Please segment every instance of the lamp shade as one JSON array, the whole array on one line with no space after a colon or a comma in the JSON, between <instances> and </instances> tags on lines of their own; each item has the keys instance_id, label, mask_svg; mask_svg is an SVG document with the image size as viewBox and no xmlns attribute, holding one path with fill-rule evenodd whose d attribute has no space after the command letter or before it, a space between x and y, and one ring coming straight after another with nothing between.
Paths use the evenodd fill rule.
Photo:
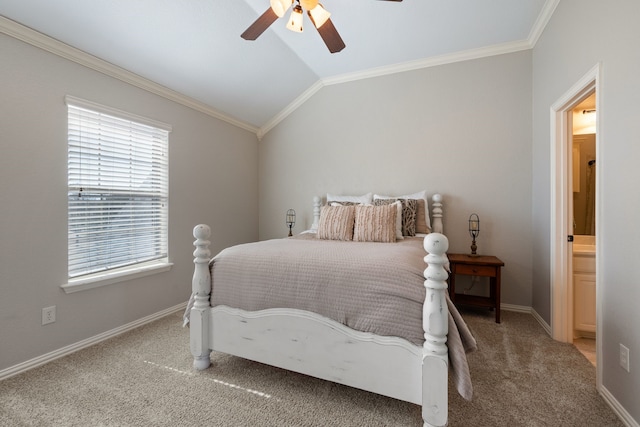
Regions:
<instances>
[{"instance_id":1,"label":"lamp shade","mask_svg":"<svg viewBox=\"0 0 640 427\"><path fill-rule=\"evenodd\" d=\"M479 218L477 214L473 213L469 218L469 232L471 236L475 239L479 234L480 230L480 222Z\"/></svg>"},{"instance_id":2,"label":"lamp shade","mask_svg":"<svg viewBox=\"0 0 640 427\"><path fill-rule=\"evenodd\" d=\"M293 0L270 0L270 5L272 9L277 16L279 17L283 17L285 13L293 3Z\"/></svg>"},{"instance_id":3,"label":"lamp shade","mask_svg":"<svg viewBox=\"0 0 640 427\"><path fill-rule=\"evenodd\" d=\"M308 12L316 28L320 28L329 18L331 15L322 5L318 3L317 6Z\"/></svg>"},{"instance_id":4,"label":"lamp shade","mask_svg":"<svg viewBox=\"0 0 640 427\"><path fill-rule=\"evenodd\" d=\"M302 9L300 5L296 5L292 11L286 27L288 29L295 32L303 32L303 16Z\"/></svg>"},{"instance_id":5,"label":"lamp shade","mask_svg":"<svg viewBox=\"0 0 640 427\"><path fill-rule=\"evenodd\" d=\"M289 228L289 236L292 236L292 229L295 224L296 220L296 214L295 210L291 209L289 209L286 213L286 223Z\"/></svg>"}]
</instances>

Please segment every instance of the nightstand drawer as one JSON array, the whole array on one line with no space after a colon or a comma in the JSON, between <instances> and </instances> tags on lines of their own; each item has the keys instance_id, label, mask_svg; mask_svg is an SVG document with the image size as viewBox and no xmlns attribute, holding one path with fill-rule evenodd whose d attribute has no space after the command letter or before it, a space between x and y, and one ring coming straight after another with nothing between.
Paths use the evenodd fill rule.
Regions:
<instances>
[{"instance_id":1,"label":"nightstand drawer","mask_svg":"<svg viewBox=\"0 0 640 427\"><path fill-rule=\"evenodd\" d=\"M496 268L489 266L479 266L464 264L460 264L456 266L455 273L463 275L483 276L494 277L496 274Z\"/></svg>"}]
</instances>

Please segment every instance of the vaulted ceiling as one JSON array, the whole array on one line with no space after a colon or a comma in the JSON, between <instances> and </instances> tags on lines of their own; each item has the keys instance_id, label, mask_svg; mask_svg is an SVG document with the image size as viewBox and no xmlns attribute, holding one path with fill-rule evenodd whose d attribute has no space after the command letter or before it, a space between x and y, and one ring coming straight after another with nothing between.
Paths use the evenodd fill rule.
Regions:
<instances>
[{"instance_id":1,"label":"vaulted ceiling","mask_svg":"<svg viewBox=\"0 0 640 427\"><path fill-rule=\"evenodd\" d=\"M324 7L332 13L331 19L347 46L339 53L331 54L306 15L302 34L285 29L286 15L275 22L255 41L244 41L239 35L269 7L269 0L0 0L0 31L24 33L23 26L91 55L181 95L210 112L261 135L313 92L324 85L470 58L532 48L559 0L405 0L401 2L370 0L323 0Z\"/></svg>"}]
</instances>

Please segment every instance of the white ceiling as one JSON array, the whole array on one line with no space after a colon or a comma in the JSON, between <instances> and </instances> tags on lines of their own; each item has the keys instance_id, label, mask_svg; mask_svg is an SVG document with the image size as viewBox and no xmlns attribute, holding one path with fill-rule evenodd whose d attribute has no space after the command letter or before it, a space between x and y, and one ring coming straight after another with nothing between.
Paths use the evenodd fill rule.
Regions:
<instances>
[{"instance_id":1,"label":"white ceiling","mask_svg":"<svg viewBox=\"0 0 640 427\"><path fill-rule=\"evenodd\" d=\"M269 7L269 0L0 0L0 15L188 97L249 129L260 133L319 83L356 78L428 65L439 58L471 57L529 48L535 42L559 0L405 0L401 2L370 0L323 0L324 7L332 13L331 19L347 45L340 53L330 54L314 27L305 15L305 31L300 34L284 29L284 18L279 19L255 41L244 41L239 35Z\"/></svg>"}]
</instances>

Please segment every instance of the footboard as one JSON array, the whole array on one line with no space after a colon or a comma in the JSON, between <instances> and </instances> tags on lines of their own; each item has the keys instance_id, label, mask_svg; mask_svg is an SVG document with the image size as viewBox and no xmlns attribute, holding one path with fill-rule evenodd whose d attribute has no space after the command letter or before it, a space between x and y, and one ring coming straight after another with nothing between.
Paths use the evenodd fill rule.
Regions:
<instances>
[{"instance_id":1,"label":"footboard","mask_svg":"<svg viewBox=\"0 0 640 427\"><path fill-rule=\"evenodd\" d=\"M446 297L448 275L444 267L447 261L448 239L441 233L442 229L441 197L437 194L433 199L433 227L435 232L426 236L423 245L427 253L423 260L428 264L424 272L426 295L423 307L423 326L425 341L421 347L397 337L383 337L357 332L313 313L287 309L273 309L260 312L249 312L221 306L210 308L211 280L209 265L211 255L209 248L210 227L200 224L194 228L194 260L195 268L192 284L193 299L190 314L190 347L194 360L193 367L198 370L206 369L210 364L211 349L235 355L422 405L422 415L425 426L446 426L448 413L448 354L447 341L449 314Z\"/></svg>"}]
</instances>

